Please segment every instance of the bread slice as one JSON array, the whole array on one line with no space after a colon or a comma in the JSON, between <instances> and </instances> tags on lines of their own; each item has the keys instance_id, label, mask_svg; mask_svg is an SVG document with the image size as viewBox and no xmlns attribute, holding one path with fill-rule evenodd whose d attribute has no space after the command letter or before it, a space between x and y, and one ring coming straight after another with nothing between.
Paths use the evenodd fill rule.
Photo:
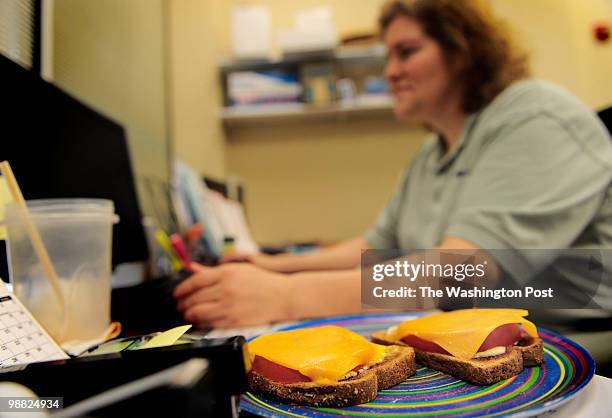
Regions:
<instances>
[{"instance_id":1,"label":"bread slice","mask_svg":"<svg viewBox=\"0 0 612 418\"><path fill-rule=\"evenodd\" d=\"M523 370L523 359L521 353L517 350L513 348L502 355L479 359L464 360L449 355L436 353L417 352L417 361L422 364L432 369L446 373L476 385L490 385L517 375Z\"/></svg>"},{"instance_id":2,"label":"bread slice","mask_svg":"<svg viewBox=\"0 0 612 418\"><path fill-rule=\"evenodd\" d=\"M319 384L312 382L306 382L286 384L273 381L254 371L248 372L248 384L251 391L262 394L271 399L282 402L317 407L343 407L370 402L377 396L377 392L400 383L414 374L416 370L414 349L408 347L399 347L395 350L391 350L383 362L356 372L349 373L343 380L329 384Z\"/></svg>"},{"instance_id":3,"label":"bread slice","mask_svg":"<svg viewBox=\"0 0 612 418\"><path fill-rule=\"evenodd\" d=\"M463 360L450 355L426 352L415 349L417 363L438 371L449 374L476 385L489 385L519 374L525 366L541 365L544 361L542 340L538 338L533 338L529 340L521 341L522 345L513 346L510 350L501 355L478 359ZM409 346L403 342L390 339L385 331L372 333L371 338L373 342L384 345L392 345Z\"/></svg>"},{"instance_id":4,"label":"bread slice","mask_svg":"<svg viewBox=\"0 0 612 418\"><path fill-rule=\"evenodd\" d=\"M523 363L525 367L530 367L539 366L544 364L544 357L543 342L541 338L528 337L520 341L515 348L521 352L523 359Z\"/></svg>"},{"instance_id":5,"label":"bread slice","mask_svg":"<svg viewBox=\"0 0 612 418\"><path fill-rule=\"evenodd\" d=\"M415 350L411 347L400 347L400 350L394 350L390 352L384 361L371 367L368 369L376 374L378 390L383 390L401 383L416 373Z\"/></svg>"}]
</instances>

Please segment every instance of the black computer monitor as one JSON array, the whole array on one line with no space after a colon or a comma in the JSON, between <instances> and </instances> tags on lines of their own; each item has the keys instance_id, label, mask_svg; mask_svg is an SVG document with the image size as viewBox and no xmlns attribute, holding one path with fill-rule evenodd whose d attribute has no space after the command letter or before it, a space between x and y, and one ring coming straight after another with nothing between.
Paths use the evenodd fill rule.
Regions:
<instances>
[{"instance_id":1,"label":"black computer monitor","mask_svg":"<svg viewBox=\"0 0 612 418\"><path fill-rule=\"evenodd\" d=\"M612 106L606 108L599 111L598 115L612 136Z\"/></svg>"},{"instance_id":2,"label":"black computer monitor","mask_svg":"<svg viewBox=\"0 0 612 418\"><path fill-rule=\"evenodd\" d=\"M143 261L148 259L148 249L141 220L141 212L135 189L135 184L128 151L125 132L122 126L81 103L57 87L0 55L0 100L3 104L0 119L0 159L9 161L26 199L57 198L103 198L113 200L120 221L113 229L113 266L124 262Z\"/></svg>"}]
</instances>

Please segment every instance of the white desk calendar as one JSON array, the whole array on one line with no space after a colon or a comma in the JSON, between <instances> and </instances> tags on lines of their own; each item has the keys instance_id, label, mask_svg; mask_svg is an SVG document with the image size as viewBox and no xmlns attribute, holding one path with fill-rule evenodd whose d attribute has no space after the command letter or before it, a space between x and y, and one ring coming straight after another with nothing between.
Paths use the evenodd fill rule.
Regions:
<instances>
[{"instance_id":1,"label":"white desk calendar","mask_svg":"<svg viewBox=\"0 0 612 418\"><path fill-rule=\"evenodd\" d=\"M9 292L4 283L0 280L0 373L3 368L29 363L65 359L69 358L18 299L13 294Z\"/></svg>"}]
</instances>

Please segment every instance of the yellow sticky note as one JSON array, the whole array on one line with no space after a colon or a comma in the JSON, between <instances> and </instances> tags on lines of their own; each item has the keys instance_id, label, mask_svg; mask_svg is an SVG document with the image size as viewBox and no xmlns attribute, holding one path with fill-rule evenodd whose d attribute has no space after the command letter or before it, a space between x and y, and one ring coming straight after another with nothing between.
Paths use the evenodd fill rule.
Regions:
<instances>
[{"instance_id":1,"label":"yellow sticky note","mask_svg":"<svg viewBox=\"0 0 612 418\"><path fill-rule=\"evenodd\" d=\"M5 180L4 177L0 176L0 224L4 219L4 206L9 203L13 202L13 200ZM0 225L0 240L6 240L6 228L2 225Z\"/></svg>"},{"instance_id":2,"label":"yellow sticky note","mask_svg":"<svg viewBox=\"0 0 612 418\"><path fill-rule=\"evenodd\" d=\"M193 325L185 325L170 329L154 337L146 343L134 349L136 350L152 348L163 347L172 345L190 329Z\"/></svg>"}]
</instances>

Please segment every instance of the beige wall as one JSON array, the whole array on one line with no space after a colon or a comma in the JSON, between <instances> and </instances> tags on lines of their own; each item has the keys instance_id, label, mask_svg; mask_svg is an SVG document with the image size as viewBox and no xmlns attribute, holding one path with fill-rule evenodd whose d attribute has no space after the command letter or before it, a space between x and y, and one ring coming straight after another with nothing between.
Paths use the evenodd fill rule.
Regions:
<instances>
[{"instance_id":1,"label":"beige wall","mask_svg":"<svg viewBox=\"0 0 612 418\"><path fill-rule=\"evenodd\" d=\"M576 66L568 62L568 51L573 50L573 41L570 31L571 26L567 0L491 0L494 10L513 25L517 39L530 54L533 73L536 77L554 81L575 92L580 92L581 83Z\"/></svg>"},{"instance_id":2,"label":"beige wall","mask_svg":"<svg viewBox=\"0 0 612 418\"><path fill-rule=\"evenodd\" d=\"M94 1L72 0L55 0L54 17L54 79L57 84L81 100L124 125L126 129L136 174L167 178L167 146L164 81L164 65L162 0L114 0Z\"/></svg>"},{"instance_id":3,"label":"beige wall","mask_svg":"<svg viewBox=\"0 0 612 418\"><path fill-rule=\"evenodd\" d=\"M612 41L601 43L595 42L592 32L592 27L595 21L600 20L606 21L612 25L612 0L591 0L587 1L569 0L569 13L573 27L574 45L576 56L575 62L578 67L578 75L583 84L581 88L581 96L591 107L598 108L612 105Z\"/></svg>"},{"instance_id":4,"label":"beige wall","mask_svg":"<svg viewBox=\"0 0 612 418\"><path fill-rule=\"evenodd\" d=\"M598 20L612 21L612 0L491 0L495 10L515 27L516 33L531 54L534 73L536 77L551 80L560 84L573 92L590 107L597 108L612 104L612 83L610 76L612 65L612 42L600 43L595 41L592 32L592 24Z\"/></svg>"},{"instance_id":5,"label":"beige wall","mask_svg":"<svg viewBox=\"0 0 612 418\"><path fill-rule=\"evenodd\" d=\"M226 174L225 137L218 116L219 105L221 101L216 67L218 38L213 31L214 23L214 11L218 4L225 4L211 0L167 0L167 12L169 20L169 77L171 89L170 110L172 120L171 129L176 157L184 161L201 173L218 178L223 178Z\"/></svg>"},{"instance_id":6,"label":"beige wall","mask_svg":"<svg viewBox=\"0 0 612 418\"><path fill-rule=\"evenodd\" d=\"M247 209L256 239L270 244L289 240L342 239L360 233L369 225L392 192L399 174L422 142L425 133L391 121L373 120L343 122L295 123L221 130L216 116L220 99L215 63L217 59L231 54L231 12L234 6L246 3L242 0L214 1L171 0L172 29L173 110L176 120L173 131L178 155L192 164L198 171L214 175L236 174L244 180L247 191ZM496 10L516 27L517 33L531 52L535 77L553 80L571 90L591 107L599 107L612 102L612 84L609 79L609 70L612 66L612 43L598 44L593 41L591 27L594 20L612 18L612 1L606 0L490 0ZM245 2L267 6L271 12L273 36L281 29L291 28L296 10L328 4L332 7L336 27L342 32L374 26L382 0L359 1L343 0L258 0Z\"/></svg>"},{"instance_id":7,"label":"beige wall","mask_svg":"<svg viewBox=\"0 0 612 418\"><path fill-rule=\"evenodd\" d=\"M353 120L349 122L328 122L308 125L298 124L282 127L277 126L233 130L228 142L228 161L231 172L239 175L244 181L247 193L247 209L254 235L260 242L273 243L315 240L336 240L353 237L363 232L371 224L390 196L399 179L400 174L422 142L425 132L388 120Z\"/></svg>"}]
</instances>

